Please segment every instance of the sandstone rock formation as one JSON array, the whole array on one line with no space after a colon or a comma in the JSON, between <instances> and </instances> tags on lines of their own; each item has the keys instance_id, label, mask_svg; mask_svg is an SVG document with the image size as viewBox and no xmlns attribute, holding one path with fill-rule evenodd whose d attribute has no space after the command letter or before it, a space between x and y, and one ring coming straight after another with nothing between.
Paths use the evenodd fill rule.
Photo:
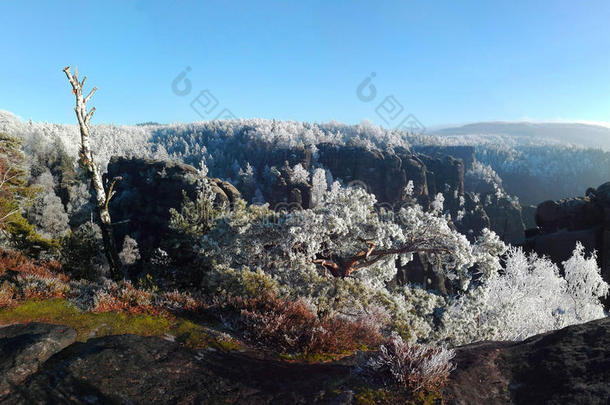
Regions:
<instances>
[{"instance_id":1,"label":"sandstone rock formation","mask_svg":"<svg viewBox=\"0 0 610 405\"><path fill-rule=\"evenodd\" d=\"M108 167L107 178L121 177L123 179L115 185L116 194L111 201L110 210L114 225L115 236L120 247L125 236L129 235L137 241L142 256L147 257L157 247L168 229L171 208L179 210L183 202L183 190L190 199L195 199L197 195L197 183L201 176L199 172L192 166L176 162L136 158L118 157L111 157ZM219 179L209 179L216 194L216 202L230 204L240 197L240 193L234 186L227 182Z\"/></svg>"},{"instance_id":2,"label":"sandstone rock formation","mask_svg":"<svg viewBox=\"0 0 610 405\"><path fill-rule=\"evenodd\" d=\"M220 403L241 404L253 404L331 403L332 395L328 387L332 383L340 383L350 377L350 367L340 363L311 365L290 363L260 358L255 354L207 350L193 351L177 343L158 338L129 335L122 335L91 339L83 344L76 344L64 350L59 357L49 360L42 369L22 384L13 388L7 397L0 398L3 404L50 404L55 403L88 404L212 404Z\"/></svg>"},{"instance_id":3,"label":"sandstone rock formation","mask_svg":"<svg viewBox=\"0 0 610 405\"><path fill-rule=\"evenodd\" d=\"M589 189L586 197L581 197L556 201L546 201L539 205L536 212L536 220L537 228L528 230L526 235L527 239L524 246L527 250L534 251L541 255L547 255L557 263L567 260L570 256L577 242L581 242L589 252L594 250L598 252L598 261L602 271L602 277L610 283L610 181L594 189Z\"/></svg>"}]
</instances>

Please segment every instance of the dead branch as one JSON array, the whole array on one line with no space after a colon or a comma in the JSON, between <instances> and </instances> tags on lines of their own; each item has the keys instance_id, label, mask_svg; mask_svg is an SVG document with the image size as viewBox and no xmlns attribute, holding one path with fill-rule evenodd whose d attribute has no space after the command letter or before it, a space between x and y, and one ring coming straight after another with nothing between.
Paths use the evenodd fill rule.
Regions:
<instances>
[{"instance_id":1,"label":"dead branch","mask_svg":"<svg viewBox=\"0 0 610 405\"><path fill-rule=\"evenodd\" d=\"M371 241L365 241L369 246L367 251L363 250L354 255L347 258L340 258L335 260L325 259L314 259L313 263L318 264L329 270L334 277L339 277L344 278L350 276L353 272L370 266L391 255L417 253L415 252L430 253L450 253L449 249L443 246L434 246L426 247L428 241L423 241L420 243L413 242L401 247L391 249L375 250L376 244Z\"/></svg>"}]
</instances>

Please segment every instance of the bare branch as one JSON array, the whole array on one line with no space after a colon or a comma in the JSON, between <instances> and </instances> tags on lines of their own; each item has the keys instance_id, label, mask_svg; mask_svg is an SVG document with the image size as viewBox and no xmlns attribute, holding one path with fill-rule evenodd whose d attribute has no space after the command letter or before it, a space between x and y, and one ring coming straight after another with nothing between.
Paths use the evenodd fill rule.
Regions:
<instances>
[{"instance_id":1,"label":"bare branch","mask_svg":"<svg viewBox=\"0 0 610 405\"><path fill-rule=\"evenodd\" d=\"M329 269L334 277L348 277L353 272L363 268L369 267L387 257L392 255L401 254L406 254L418 252L431 253L444 253L449 254L452 252L447 248L436 244L436 240L423 240L415 243L412 242L404 246L396 248L375 251L375 243L371 241L365 241L369 246L367 251L360 251L355 255L345 259L341 259L337 261L332 261L325 259L315 259L312 263L322 265L325 269Z\"/></svg>"},{"instance_id":2,"label":"bare branch","mask_svg":"<svg viewBox=\"0 0 610 405\"><path fill-rule=\"evenodd\" d=\"M84 102L86 105L90 99L94 94L97 90L97 87L93 87L93 88L87 96L85 97ZM83 82L84 84L84 79Z\"/></svg>"},{"instance_id":3,"label":"bare branch","mask_svg":"<svg viewBox=\"0 0 610 405\"><path fill-rule=\"evenodd\" d=\"M2 180L0 182L0 189L7 183L14 178L15 178L19 175L17 174L15 174L9 177L7 177L9 174L12 168L12 166L9 166L2 176Z\"/></svg>"},{"instance_id":4,"label":"bare branch","mask_svg":"<svg viewBox=\"0 0 610 405\"><path fill-rule=\"evenodd\" d=\"M112 190L117 182L122 180L122 176L118 176L114 178L108 190L105 203L105 208L108 209L108 206L109 202L116 192Z\"/></svg>"},{"instance_id":5,"label":"bare branch","mask_svg":"<svg viewBox=\"0 0 610 405\"><path fill-rule=\"evenodd\" d=\"M66 66L63 70L63 71L66 75L69 81L72 86L74 91L78 88L78 84L76 83L75 83L74 79L71 74L70 70L70 66Z\"/></svg>"},{"instance_id":6,"label":"bare branch","mask_svg":"<svg viewBox=\"0 0 610 405\"><path fill-rule=\"evenodd\" d=\"M96 109L94 106L89 112L86 117L85 122L86 125L89 125L91 119Z\"/></svg>"},{"instance_id":7,"label":"bare branch","mask_svg":"<svg viewBox=\"0 0 610 405\"><path fill-rule=\"evenodd\" d=\"M112 276L116 279L120 278L121 274L121 264L118 255L112 229L112 223L110 213L108 207L108 203L114 194L112 189L114 181L108 193L104 189L101 173L94 162L94 156L90 148L90 129L89 125L96 108L92 108L88 113L86 104L97 90L95 87L90 91L86 98L83 98L82 90L87 77L83 77L82 83L78 81L78 71L76 67L74 75L70 75L70 66L63 69L72 87L76 100L75 112L77 117L81 135L81 143L80 154L81 164L91 179L91 187L94 189L97 208L99 213L106 256L110 265Z\"/></svg>"}]
</instances>

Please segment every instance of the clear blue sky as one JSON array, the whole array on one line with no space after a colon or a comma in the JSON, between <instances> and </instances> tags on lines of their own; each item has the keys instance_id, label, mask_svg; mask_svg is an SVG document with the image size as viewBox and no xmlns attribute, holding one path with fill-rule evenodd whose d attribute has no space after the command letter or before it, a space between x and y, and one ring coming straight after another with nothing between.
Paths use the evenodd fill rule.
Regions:
<instances>
[{"instance_id":1,"label":"clear blue sky","mask_svg":"<svg viewBox=\"0 0 610 405\"><path fill-rule=\"evenodd\" d=\"M93 123L182 122L201 120L189 104L202 90L209 89L220 105L213 113L227 107L236 117L259 117L324 122L332 119L353 124L366 118L383 125L374 108L390 94L426 126L482 120L558 119L610 121L610 1L524 1L266 1L101 1L97 2L0 0L2 59L0 63L0 108L34 121L74 122L73 101L62 67L76 64L88 77L88 83L99 88L91 104L98 108ZM187 76L193 86L190 94L181 97L172 92L172 80L188 66L192 69ZM377 97L365 103L356 96L356 87L373 71Z\"/></svg>"}]
</instances>

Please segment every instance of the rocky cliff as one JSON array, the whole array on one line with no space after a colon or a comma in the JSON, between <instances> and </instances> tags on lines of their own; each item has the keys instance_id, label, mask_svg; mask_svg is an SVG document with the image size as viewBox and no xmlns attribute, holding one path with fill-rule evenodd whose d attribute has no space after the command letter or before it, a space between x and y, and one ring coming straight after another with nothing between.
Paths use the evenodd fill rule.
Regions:
<instances>
[{"instance_id":1,"label":"rocky cliff","mask_svg":"<svg viewBox=\"0 0 610 405\"><path fill-rule=\"evenodd\" d=\"M115 185L115 194L110 205L110 211L114 223L115 237L120 247L125 236L129 235L137 241L142 254L145 258L155 249L168 231L170 212L170 207L179 210L184 200L183 192L191 199L196 199L198 183L202 175L192 166L176 162L138 158L112 157L108 166L107 178L119 177L123 179ZM217 203L231 203L241 196L239 191L229 183L213 177L210 181L216 194Z\"/></svg>"},{"instance_id":2,"label":"rocky cliff","mask_svg":"<svg viewBox=\"0 0 610 405\"><path fill-rule=\"evenodd\" d=\"M598 251L598 262L602 270L603 279L610 283L610 181L596 188L587 190L586 196L556 201L545 201L538 206L536 212L536 221L537 227L527 230L526 234L527 238L524 247L541 255L547 255L557 263L567 260L570 256L577 242L581 242L589 252Z\"/></svg>"},{"instance_id":3,"label":"rocky cliff","mask_svg":"<svg viewBox=\"0 0 610 405\"><path fill-rule=\"evenodd\" d=\"M610 395L610 318L606 318L535 336L521 342L485 342L472 344L458 348L455 360L458 366L452 374L444 395L449 404L554 404L561 405L566 404L599 405L606 404Z\"/></svg>"},{"instance_id":4,"label":"rocky cliff","mask_svg":"<svg viewBox=\"0 0 610 405\"><path fill-rule=\"evenodd\" d=\"M347 185L356 185L375 195L379 203L397 208L407 201L404 191L410 180L414 186L413 195L421 205L427 206L438 193L443 194L446 208L451 215L458 230L473 239L484 228L491 228L509 243L521 243L525 229L519 203L505 196L499 196L493 187L483 190L467 189L465 181L465 172L474 162L474 149L470 147L431 147L409 150L399 147L383 151L357 146L340 146L333 144L319 144L315 153L297 150L292 153L282 150L269 153L266 165L277 168L273 181L260 175L258 181L263 185L262 190L265 200L273 206L284 203L303 203L302 208L309 208L312 201L311 195L312 189L310 182L296 184L292 182L292 167L298 163L308 172L314 167L321 167L327 170L334 180L340 180ZM254 193L250 192L244 192L246 198ZM280 163L282 157L291 158Z\"/></svg>"}]
</instances>

